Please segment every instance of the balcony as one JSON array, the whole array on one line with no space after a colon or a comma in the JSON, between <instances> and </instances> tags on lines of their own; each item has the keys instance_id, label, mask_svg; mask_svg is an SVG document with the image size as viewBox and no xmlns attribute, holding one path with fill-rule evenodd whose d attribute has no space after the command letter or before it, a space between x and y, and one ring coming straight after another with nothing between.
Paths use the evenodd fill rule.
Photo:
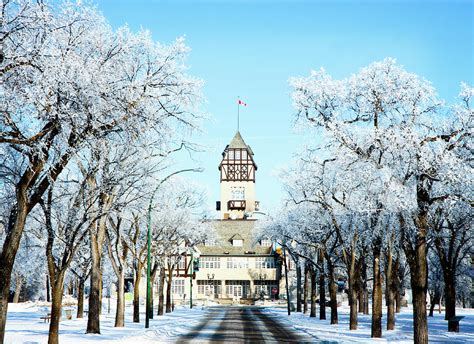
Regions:
<instances>
[{"instance_id":1,"label":"balcony","mask_svg":"<svg viewBox=\"0 0 474 344\"><path fill-rule=\"evenodd\" d=\"M245 210L246 206L246 201L244 200L230 200L229 199L227 208L230 210Z\"/></svg>"}]
</instances>

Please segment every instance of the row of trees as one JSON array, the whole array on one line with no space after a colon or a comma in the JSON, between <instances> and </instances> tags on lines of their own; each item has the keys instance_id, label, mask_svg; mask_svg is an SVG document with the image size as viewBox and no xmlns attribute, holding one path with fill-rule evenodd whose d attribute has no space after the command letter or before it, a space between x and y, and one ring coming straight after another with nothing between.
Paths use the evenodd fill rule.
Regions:
<instances>
[{"instance_id":1,"label":"row of trees","mask_svg":"<svg viewBox=\"0 0 474 344\"><path fill-rule=\"evenodd\" d=\"M43 2L1 0L0 5L0 194L2 228L0 262L0 343L4 338L9 295L15 270L15 284L19 286L26 261L15 262L25 231L37 247L43 247L52 293L52 313L49 342L56 343L65 282L73 273L79 281L79 294L82 295L86 279L90 278L89 309L87 333L100 333L100 313L104 268L104 254L108 255L119 286L116 326L123 326L123 277L129 267L134 267L136 286L143 271L146 210L153 192L173 169L172 160L173 152L195 149L185 138L199 128L201 116L197 109L200 99L201 81L187 75L184 60L189 50L180 38L168 46L154 42L148 31L132 32L125 26L114 31L96 9L80 3L65 2L54 6ZM164 266L182 251L184 247L203 240L203 222L196 219L195 208L201 198L190 184L183 183L178 187L166 188L166 193L158 193L152 207L154 274L164 275ZM25 247L32 247L23 240Z\"/></svg>"},{"instance_id":2,"label":"row of trees","mask_svg":"<svg viewBox=\"0 0 474 344\"><path fill-rule=\"evenodd\" d=\"M290 79L298 124L309 129L317 140L299 153L293 167L282 174L289 195L283 217L267 222L261 234L275 239L288 249L310 273L314 298L317 270L320 277L320 301L325 299L325 277L328 281L331 309L331 323L337 323L335 283L339 275L347 279L350 309L350 330L357 329L357 302L361 311L368 314L367 282L372 281L372 337L382 337L382 296L384 288L387 310L387 330L395 329L395 311L399 308L405 273L409 271L409 281L413 299L414 343L428 343L426 308L427 289L436 290L438 301L442 289L446 306L446 320L455 316L456 292L472 256L472 134L474 115L471 103L474 89L462 83L458 104L447 106L439 99L430 83L414 74L406 72L393 58L372 64L346 79L336 81L323 70L312 72L311 76ZM429 268L443 273L428 275ZM319 302L324 314L324 301Z\"/></svg>"}]
</instances>

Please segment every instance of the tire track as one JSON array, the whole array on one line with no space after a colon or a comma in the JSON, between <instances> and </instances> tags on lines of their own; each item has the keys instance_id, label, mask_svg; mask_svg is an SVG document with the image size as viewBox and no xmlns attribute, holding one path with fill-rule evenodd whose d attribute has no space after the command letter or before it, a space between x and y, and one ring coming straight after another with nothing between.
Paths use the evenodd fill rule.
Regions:
<instances>
[{"instance_id":1,"label":"tire track","mask_svg":"<svg viewBox=\"0 0 474 344\"><path fill-rule=\"evenodd\" d=\"M272 333L274 339L279 343L310 343L314 342L314 340L305 336L303 336L298 333L291 327L283 324L277 320L275 316L271 316L262 312L261 309L253 308L252 307L252 311L256 316L265 326L270 333Z\"/></svg>"}]
</instances>

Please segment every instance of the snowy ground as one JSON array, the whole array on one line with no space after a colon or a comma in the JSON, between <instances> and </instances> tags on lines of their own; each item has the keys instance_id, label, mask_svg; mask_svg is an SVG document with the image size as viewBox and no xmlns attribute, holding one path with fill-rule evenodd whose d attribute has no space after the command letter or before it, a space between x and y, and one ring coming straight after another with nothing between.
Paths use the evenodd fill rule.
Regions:
<instances>
[{"instance_id":1,"label":"snowy ground","mask_svg":"<svg viewBox=\"0 0 474 344\"><path fill-rule=\"evenodd\" d=\"M101 335L85 335L87 319L62 320L60 324L60 343L107 343L111 342L126 343L155 343L172 342L198 325L207 313L201 306L191 309L178 306L173 313L160 317L155 316L150 322L150 329L144 329L144 313L141 314L141 323L132 323L131 309L129 305L126 312L126 328L114 328L114 312L102 315L101 320ZM383 339L370 340L370 316L359 315L359 329L355 331L348 331L348 306L341 306L339 310L339 325L329 325L329 320L318 320L295 312L288 318L285 307L268 307L263 311L278 315L279 321L288 322L291 327L308 334L314 338L315 342L330 343L370 343L412 343L412 317L411 308L405 308L402 313L397 314L396 331L383 331ZM21 304L10 304L6 329L5 343L47 343L48 324L39 318L49 313L49 308L32 303L23 303ZM466 316L460 324L460 333L447 333L447 323L442 315L435 312L435 316L429 319L430 343L474 343L474 309L457 309L457 314Z\"/></svg>"},{"instance_id":2,"label":"snowy ground","mask_svg":"<svg viewBox=\"0 0 474 344\"><path fill-rule=\"evenodd\" d=\"M87 323L87 318L81 319L75 319L75 312L72 320L64 320L60 322L60 335L59 340L61 344L71 343L146 343L171 342L181 334L186 333L199 323L205 312L200 306L192 309L181 307L177 307L174 312L161 317L155 316L150 321L150 328L145 330L144 325L145 313L141 313L141 323L132 323L132 307L127 306L124 328L114 328L115 312L101 315L101 335L85 334ZM9 304L6 330L5 343L47 343L49 324L40 319L49 312L49 307L38 306L32 303L21 303L19 304Z\"/></svg>"},{"instance_id":3,"label":"snowy ground","mask_svg":"<svg viewBox=\"0 0 474 344\"><path fill-rule=\"evenodd\" d=\"M335 325L330 325L330 320L321 320L297 313L293 313L288 317L286 308L270 308L266 311L279 314L281 318L290 321L295 328L308 334L314 337L315 341L320 340L332 343L336 342L343 343L413 343L413 331L412 308L402 308L402 312L396 315L396 329L392 331L385 331L386 325L385 308L383 309L384 315L383 320L383 335L381 339L371 339L371 316L358 314L358 330L354 331L349 331L349 306L343 306L338 308L339 324ZM436 310L433 317L428 317L429 335L429 343L474 343L474 309L466 309L458 308L455 315L466 316L460 323L460 333L447 332L447 321L444 320L444 311L440 315ZM327 307L327 318L330 319L330 311ZM319 307L317 311L317 316L319 316Z\"/></svg>"}]
</instances>

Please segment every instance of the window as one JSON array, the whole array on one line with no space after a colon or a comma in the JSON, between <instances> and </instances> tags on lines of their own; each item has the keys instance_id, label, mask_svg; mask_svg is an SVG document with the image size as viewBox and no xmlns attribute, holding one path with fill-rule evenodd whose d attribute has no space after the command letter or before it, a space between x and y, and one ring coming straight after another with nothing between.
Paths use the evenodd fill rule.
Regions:
<instances>
[{"instance_id":1,"label":"window","mask_svg":"<svg viewBox=\"0 0 474 344\"><path fill-rule=\"evenodd\" d=\"M239 150L235 150L235 160L240 160L241 155L241 151Z\"/></svg>"},{"instance_id":2,"label":"window","mask_svg":"<svg viewBox=\"0 0 474 344\"><path fill-rule=\"evenodd\" d=\"M234 158L234 149L233 151L232 149L228 151L228 158L229 160L233 160Z\"/></svg>"},{"instance_id":3,"label":"window","mask_svg":"<svg viewBox=\"0 0 474 344\"><path fill-rule=\"evenodd\" d=\"M250 281L242 280L228 280L225 282L226 286L226 291L227 297L248 297L250 293Z\"/></svg>"},{"instance_id":4,"label":"window","mask_svg":"<svg viewBox=\"0 0 474 344\"><path fill-rule=\"evenodd\" d=\"M271 240L267 239L263 239L261 240L260 241L260 246L264 246L267 247L272 246L272 244Z\"/></svg>"},{"instance_id":5,"label":"window","mask_svg":"<svg viewBox=\"0 0 474 344\"><path fill-rule=\"evenodd\" d=\"M174 294L184 295L185 291L185 280L183 279L174 279L173 281L172 279L171 289L171 293Z\"/></svg>"},{"instance_id":6,"label":"window","mask_svg":"<svg viewBox=\"0 0 474 344\"><path fill-rule=\"evenodd\" d=\"M243 240L241 239L233 239L232 241L232 245L235 246L237 246L242 247L243 245Z\"/></svg>"},{"instance_id":7,"label":"window","mask_svg":"<svg viewBox=\"0 0 474 344\"><path fill-rule=\"evenodd\" d=\"M221 285L222 281L218 280L199 280L197 281L198 289L198 294L203 295L210 296L213 294L216 296L221 294Z\"/></svg>"},{"instance_id":8,"label":"window","mask_svg":"<svg viewBox=\"0 0 474 344\"><path fill-rule=\"evenodd\" d=\"M185 264L185 260L184 257L180 259L178 265L178 269L180 270L184 270L186 268Z\"/></svg>"},{"instance_id":9,"label":"window","mask_svg":"<svg viewBox=\"0 0 474 344\"><path fill-rule=\"evenodd\" d=\"M243 187L231 187L231 199L234 200L245 200L245 188Z\"/></svg>"},{"instance_id":10,"label":"window","mask_svg":"<svg viewBox=\"0 0 474 344\"><path fill-rule=\"evenodd\" d=\"M227 268L229 269L248 268L248 258L244 257L228 257L227 260Z\"/></svg>"},{"instance_id":11,"label":"window","mask_svg":"<svg viewBox=\"0 0 474 344\"><path fill-rule=\"evenodd\" d=\"M257 257L255 263L255 268L260 269L264 269L266 268L271 269L275 268L275 259L272 257Z\"/></svg>"},{"instance_id":12,"label":"window","mask_svg":"<svg viewBox=\"0 0 474 344\"><path fill-rule=\"evenodd\" d=\"M205 246L216 246L216 240L214 239L206 239L204 243Z\"/></svg>"},{"instance_id":13,"label":"window","mask_svg":"<svg viewBox=\"0 0 474 344\"><path fill-rule=\"evenodd\" d=\"M199 263L199 267L201 268L212 269L219 269L220 267L220 257L200 257Z\"/></svg>"},{"instance_id":14,"label":"window","mask_svg":"<svg viewBox=\"0 0 474 344\"><path fill-rule=\"evenodd\" d=\"M247 159L247 151L246 150L242 150L242 158L243 160Z\"/></svg>"}]
</instances>

